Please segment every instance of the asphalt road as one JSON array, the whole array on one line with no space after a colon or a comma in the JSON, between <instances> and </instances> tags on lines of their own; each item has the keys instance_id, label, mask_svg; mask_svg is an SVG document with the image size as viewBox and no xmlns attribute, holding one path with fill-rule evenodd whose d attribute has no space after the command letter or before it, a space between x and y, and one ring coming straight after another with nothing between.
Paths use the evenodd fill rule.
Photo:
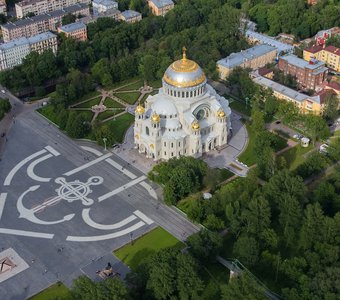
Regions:
<instances>
[{"instance_id":1,"label":"asphalt road","mask_svg":"<svg viewBox=\"0 0 340 300\"><path fill-rule=\"evenodd\" d=\"M11 247L28 263L29 268L15 276L0 283L1 299L25 299L59 280L71 285L73 279L82 274L88 265L105 257L114 249L118 248L159 225L181 240L185 240L190 235L199 229L176 211L164 205L158 200L161 196L161 189L148 181L143 173L114 154L95 147L82 148L80 144L65 135L34 111L38 104L23 104L14 97L9 96L16 108L15 117L0 124L6 131L7 142L3 142L0 165L0 251Z\"/></svg>"}]
</instances>

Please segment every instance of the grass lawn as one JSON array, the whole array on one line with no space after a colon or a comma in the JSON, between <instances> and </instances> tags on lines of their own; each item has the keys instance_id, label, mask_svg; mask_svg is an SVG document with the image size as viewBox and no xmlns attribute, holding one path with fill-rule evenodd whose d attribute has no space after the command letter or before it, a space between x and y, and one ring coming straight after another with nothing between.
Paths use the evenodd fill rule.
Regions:
<instances>
[{"instance_id":1,"label":"grass lawn","mask_svg":"<svg viewBox=\"0 0 340 300\"><path fill-rule=\"evenodd\" d=\"M93 91L83 96L79 99L78 98L77 102L85 101L84 100L92 98L100 95L100 92L99 92L95 90L96 91Z\"/></svg>"},{"instance_id":2,"label":"grass lawn","mask_svg":"<svg viewBox=\"0 0 340 300\"><path fill-rule=\"evenodd\" d=\"M98 120L102 121L119 113L123 111L124 110L118 110L110 111L112 110L108 110L104 112L103 112L98 115L96 120Z\"/></svg>"},{"instance_id":3,"label":"grass lawn","mask_svg":"<svg viewBox=\"0 0 340 300\"><path fill-rule=\"evenodd\" d=\"M235 110L248 116L252 115L251 114L251 110L250 106L246 107L245 103L240 102L240 101L235 100L229 104L230 107Z\"/></svg>"},{"instance_id":4,"label":"grass lawn","mask_svg":"<svg viewBox=\"0 0 340 300\"><path fill-rule=\"evenodd\" d=\"M128 244L119 249L114 252L114 256L115 255L126 264L133 270L136 270L137 266L142 262L149 256L158 251L165 248L176 247L183 248L185 244L183 244L173 236L162 228L158 226L157 228L136 240L135 240L133 244Z\"/></svg>"},{"instance_id":5,"label":"grass lawn","mask_svg":"<svg viewBox=\"0 0 340 300\"><path fill-rule=\"evenodd\" d=\"M42 115L44 116L51 121L56 124L59 125L57 121L58 121L58 117L56 113L54 112L53 107L52 105L47 105L45 106L40 108L36 111L38 112Z\"/></svg>"},{"instance_id":6,"label":"grass lawn","mask_svg":"<svg viewBox=\"0 0 340 300\"><path fill-rule=\"evenodd\" d=\"M248 134L248 143L247 147L241 154L238 158L239 161L249 166L253 165L256 161L256 157L254 153L255 141L255 134L251 129L250 125L248 124L246 124L246 126Z\"/></svg>"},{"instance_id":7,"label":"grass lawn","mask_svg":"<svg viewBox=\"0 0 340 300\"><path fill-rule=\"evenodd\" d=\"M125 90L126 87L123 86L127 85L131 85L135 83L133 82L139 81L143 82L142 81L141 77L137 77L131 78L128 79L120 82L116 82L111 85L112 86L106 87L105 86L105 90L109 90L113 89L118 91L119 90ZM142 84L143 86L143 83Z\"/></svg>"},{"instance_id":8,"label":"grass lawn","mask_svg":"<svg viewBox=\"0 0 340 300\"><path fill-rule=\"evenodd\" d=\"M101 97L96 97L98 98L95 98L86 102L80 104L73 107L80 108L91 108L91 107L100 103Z\"/></svg>"},{"instance_id":9,"label":"grass lawn","mask_svg":"<svg viewBox=\"0 0 340 300\"><path fill-rule=\"evenodd\" d=\"M48 288L28 299L31 300L56 300L54 299L66 300L71 299L70 291L68 289L65 285L59 282L55 284L54 284Z\"/></svg>"},{"instance_id":10,"label":"grass lawn","mask_svg":"<svg viewBox=\"0 0 340 300\"><path fill-rule=\"evenodd\" d=\"M176 206L182 211L187 214L187 212L190 208L193 202L195 202L199 200L202 196L202 192L198 192L194 194L192 194L182 199L178 202Z\"/></svg>"},{"instance_id":11,"label":"grass lawn","mask_svg":"<svg viewBox=\"0 0 340 300\"><path fill-rule=\"evenodd\" d=\"M139 92L133 92L129 93L116 93L115 96L116 96L124 101L129 104L132 105L137 101L140 94Z\"/></svg>"},{"instance_id":12,"label":"grass lawn","mask_svg":"<svg viewBox=\"0 0 340 300\"><path fill-rule=\"evenodd\" d=\"M143 82L144 81L136 79L138 80L136 82L132 81L131 84L127 85L128 86L124 86L120 88L119 87L119 91L120 91L137 90L143 86Z\"/></svg>"},{"instance_id":13,"label":"grass lawn","mask_svg":"<svg viewBox=\"0 0 340 300\"><path fill-rule=\"evenodd\" d=\"M314 146L310 145L309 147L305 148L301 147L301 146L299 143L298 145L286 151L280 155L278 156L280 157L284 157L287 163L287 167L291 170L293 170L299 165L305 161L305 159L303 155L312 150Z\"/></svg>"},{"instance_id":14,"label":"grass lawn","mask_svg":"<svg viewBox=\"0 0 340 300\"><path fill-rule=\"evenodd\" d=\"M152 81L147 83L148 85L154 88L161 88L162 86L162 80L160 79L158 80Z\"/></svg>"},{"instance_id":15,"label":"grass lawn","mask_svg":"<svg viewBox=\"0 0 340 300\"><path fill-rule=\"evenodd\" d=\"M338 130L334 132L334 136L339 137L340 137L340 130Z\"/></svg>"},{"instance_id":16,"label":"grass lawn","mask_svg":"<svg viewBox=\"0 0 340 300\"><path fill-rule=\"evenodd\" d=\"M126 131L134 121L134 116L128 113L126 113L113 120L111 120L106 123L105 124L109 126L113 133L115 140L119 143L123 142L124 136Z\"/></svg>"},{"instance_id":17,"label":"grass lawn","mask_svg":"<svg viewBox=\"0 0 340 300\"><path fill-rule=\"evenodd\" d=\"M108 108L124 108L124 106L111 98L106 98L104 101L104 105Z\"/></svg>"}]
</instances>

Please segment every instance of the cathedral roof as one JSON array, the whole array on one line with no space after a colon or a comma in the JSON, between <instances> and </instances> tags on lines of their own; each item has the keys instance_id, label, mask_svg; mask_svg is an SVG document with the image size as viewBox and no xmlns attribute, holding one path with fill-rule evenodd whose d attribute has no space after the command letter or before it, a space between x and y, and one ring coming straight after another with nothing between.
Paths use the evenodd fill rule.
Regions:
<instances>
[{"instance_id":1,"label":"cathedral roof","mask_svg":"<svg viewBox=\"0 0 340 300\"><path fill-rule=\"evenodd\" d=\"M177 110L174 104L169 100L166 100L168 99L162 97L162 98L157 99L152 105L151 107L153 111L160 115L175 115L177 114Z\"/></svg>"},{"instance_id":2,"label":"cathedral roof","mask_svg":"<svg viewBox=\"0 0 340 300\"><path fill-rule=\"evenodd\" d=\"M203 83L207 80L203 71L197 63L191 60L187 59L186 54L186 50L187 49L183 48L183 55L182 59L176 61L171 64L167 69L164 75L163 80L168 84L180 88L184 88L193 87Z\"/></svg>"}]
</instances>

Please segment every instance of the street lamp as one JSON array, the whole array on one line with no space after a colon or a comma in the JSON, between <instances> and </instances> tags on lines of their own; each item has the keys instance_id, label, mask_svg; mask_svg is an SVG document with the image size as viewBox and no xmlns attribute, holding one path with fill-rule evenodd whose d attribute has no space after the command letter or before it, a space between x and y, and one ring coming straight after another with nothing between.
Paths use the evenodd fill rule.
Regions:
<instances>
[{"instance_id":1,"label":"street lamp","mask_svg":"<svg viewBox=\"0 0 340 300\"><path fill-rule=\"evenodd\" d=\"M106 151L107 150L106 145L107 138L103 137L105 138L102 139L104 143L104 150Z\"/></svg>"}]
</instances>

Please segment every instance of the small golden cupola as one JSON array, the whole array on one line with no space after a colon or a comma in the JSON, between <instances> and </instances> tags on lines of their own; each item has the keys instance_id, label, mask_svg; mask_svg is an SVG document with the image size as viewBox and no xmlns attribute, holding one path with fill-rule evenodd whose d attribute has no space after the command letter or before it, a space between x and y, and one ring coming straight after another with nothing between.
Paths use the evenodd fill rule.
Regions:
<instances>
[{"instance_id":1,"label":"small golden cupola","mask_svg":"<svg viewBox=\"0 0 340 300\"><path fill-rule=\"evenodd\" d=\"M139 104L136 108L135 111L135 113L141 115L145 113L145 108Z\"/></svg>"},{"instance_id":2,"label":"small golden cupola","mask_svg":"<svg viewBox=\"0 0 340 300\"><path fill-rule=\"evenodd\" d=\"M224 118L225 117L225 113L223 109L221 107L217 112L217 116L220 118Z\"/></svg>"},{"instance_id":3,"label":"small golden cupola","mask_svg":"<svg viewBox=\"0 0 340 300\"><path fill-rule=\"evenodd\" d=\"M153 112L152 116L151 114L151 121L154 123L159 123L160 121L160 117L156 112Z\"/></svg>"},{"instance_id":4,"label":"small golden cupola","mask_svg":"<svg viewBox=\"0 0 340 300\"><path fill-rule=\"evenodd\" d=\"M200 125L198 121L196 120L194 120L191 125L192 129L195 131L199 130L200 129Z\"/></svg>"}]
</instances>

